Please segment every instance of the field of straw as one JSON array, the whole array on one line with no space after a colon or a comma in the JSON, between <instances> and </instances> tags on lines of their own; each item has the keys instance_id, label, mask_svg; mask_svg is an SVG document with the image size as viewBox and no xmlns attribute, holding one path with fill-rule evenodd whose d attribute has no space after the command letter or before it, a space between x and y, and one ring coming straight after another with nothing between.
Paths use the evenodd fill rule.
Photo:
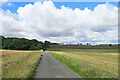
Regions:
<instances>
[{"instance_id":1,"label":"field of straw","mask_svg":"<svg viewBox=\"0 0 120 80\"><path fill-rule=\"evenodd\" d=\"M111 49L106 50L108 49L60 49L56 50L50 50L49 53L51 53L54 57L67 66L75 72L79 74L82 78L118 78L118 51L117 49L109 50Z\"/></svg>"},{"instance_id":2,"label":"field of straw","mask_svg":"<svg viewBox=\"0 0 120 80\"><path fill-rule=\"evenodd\" d=\"M34 74L35 69L39 61L42 54L42 52L40 51L28 51L12 50L1 50L2 52L2 60L0 60L2 63L2 78L32 78Z\"/></svg>"}]
</instances>

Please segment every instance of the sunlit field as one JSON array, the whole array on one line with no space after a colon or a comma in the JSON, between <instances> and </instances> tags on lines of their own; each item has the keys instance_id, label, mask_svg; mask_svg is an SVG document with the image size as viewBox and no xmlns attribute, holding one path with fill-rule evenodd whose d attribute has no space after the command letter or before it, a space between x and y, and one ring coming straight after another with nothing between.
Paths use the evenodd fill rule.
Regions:
<instances>
[{"instance_id":1,"label":"sunlit field","mask_svg":"<svg viewBox=\"0 0 120 80\"><path fill-rule=\"evenodd\" d=\"M0 61L2 61L2 76L4 78L32 78L34 74L35 69L39 61L42 54L42 52L40 51L26 51L10 50L2 50L2 60L1 59Z\"/></svg>"},{"instance_id":2,"label":"sunlit field","mask_svg":"<svg viewBox=\"0 0 120 80\"><path fill-rule=\"evenodd\" d=\"M82 78L118 78L118 50L116 49L110 50L112 49L58 49L56 50L49 50L49 51L54 57L67 66L75 72L79 74Z\"/></svg>"}]
</instances>

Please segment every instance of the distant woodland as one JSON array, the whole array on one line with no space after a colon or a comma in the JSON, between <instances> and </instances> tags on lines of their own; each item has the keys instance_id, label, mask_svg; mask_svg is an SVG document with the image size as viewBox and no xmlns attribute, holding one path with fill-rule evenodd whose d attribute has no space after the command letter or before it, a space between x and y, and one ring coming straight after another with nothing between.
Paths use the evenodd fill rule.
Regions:
<instances>
[{"instance_id":1,"label":"distant woodland","mask_svg":"<svg viewBox=\"0 0 120 80\"><path fill-rule=\"evenodd\" d=\"M101 44L91 47L93 46L89 44L88 46L87 44L85 45L80 44L78 45L79 44L75 45L67 44L69 45L60 44L60 45L57 43L52 43L49 41L44 41L44 42L36 40L37 39L32 39L32 40L24 38L17 38L9 37L5 38L4 36L0 36L0 49L4 49L15 50L43 50L41 49L46 50L49 48L73 48L77 49L86 48L94 48L92 47L97 48L107 48L105 47L110 48L117 48L118 44ZM114 46L112 47L111 47L109 46ZM113 47L115 46L117 47Z\"/></svg>"},{"instance_id":2,"label":"distant woodland","mask_svg":"<svg viewBox=\"0 0 120 80\"><path fill-rule=\"evenodd\" d=\"M59 45L56 43L52 43L48 41L43 41L45 42L39 41L38 41L35 39L29 40L31 39L19 38L15 38L9 37L5 38L4 36L0 36L0 42L1 46L0 44L1 47L0 48L4 49L17 50L41 50L41 49L45 50L50 47L48 46L51 45Z\"/></svg>"}]
</instances>

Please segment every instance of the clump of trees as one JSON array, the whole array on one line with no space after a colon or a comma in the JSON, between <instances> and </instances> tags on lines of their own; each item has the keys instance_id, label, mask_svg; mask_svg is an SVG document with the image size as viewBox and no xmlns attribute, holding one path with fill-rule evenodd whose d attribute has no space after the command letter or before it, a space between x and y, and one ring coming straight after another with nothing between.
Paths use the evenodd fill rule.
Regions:
<instances>
[{"instance_id":1,"label":"clump of trees","mask_svg":"<svg viewBox=\"0 0 120 80\"><path fill-rule=\"evenodd\" d=\"M43 42L39 41L35 40L37 39L28 40L30 39L20 38L9 38L11 37L6 38L2 36L0 36L0 41L1 47L0 48L4 49L17 50L42 50L40 49L48 50L46 49L50 47L48 46L54 44L48 41Z\"/></svg>"},{"instance_id":2,"label":"clump of trees","mask_svg":"<svg viewBox=\"0 0 120 80\"><path fill-rule=\"evenodd\" d=\"M99 44L99 46L119 46L119 44Z\"/></svg>"}]
</instances>

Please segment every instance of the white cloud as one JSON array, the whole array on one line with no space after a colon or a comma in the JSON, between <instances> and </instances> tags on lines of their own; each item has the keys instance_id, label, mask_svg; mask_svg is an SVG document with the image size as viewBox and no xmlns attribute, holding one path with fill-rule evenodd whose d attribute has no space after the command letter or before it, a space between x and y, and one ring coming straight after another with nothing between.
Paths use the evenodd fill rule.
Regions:
<instances>
[{"instance_id":1,"label":"white cloud","mask_svg":"<svg viewBox=\"0 0 120 80\"><path fill-rule=\"evenodd\" d=\"M1 6L5 3L9 1L7 0L0 0L0 6Z\"/></svg>"},{"instance_id":2,"label":"white cloud","mask_svg":"<svg viewBox=\"0 0 120 80\"><path fill-rule=\"evenodd\" d=\"M23 36L29 38L36 38L39 40L49 40L59 42L78 42L82 41L91 42L109 42L112 40L117 40L118 32L117 33L118 15L118 8L115 6L108 3L104 4L101 4L95 7L96 8L92 11L86 7L85 10L81 10L77 8L73 10L73 9L63 6L61 6L61 9L57 9L53 3L54 2L48 1L44 1L43 3L39 2L35 2L32 6L32 4L28 4L24 7L21 7L17 9L18 14L13 14L9 11L6 12L2 10L0 10L0 17L2 17L1 21L0 19L0 24L2 24L2 34L7 36L11 35L18 36Z\"/></svg>"},{"instance_id":3,"label":"white cloud","mask_svg":"<svg viewBox=\"0 0 120 80\"><path fill-rule=\"evenodd\" d=\"M23 27L21 22L17 21L17 15L10 12L9 10L5 11L1 9L0 10L0 19L1 17L0 22L0 26L1 24L0 29L0 34L2 34L6 36L22 36L21 31L23 31Z\"/></svg>"}]
</instances>

